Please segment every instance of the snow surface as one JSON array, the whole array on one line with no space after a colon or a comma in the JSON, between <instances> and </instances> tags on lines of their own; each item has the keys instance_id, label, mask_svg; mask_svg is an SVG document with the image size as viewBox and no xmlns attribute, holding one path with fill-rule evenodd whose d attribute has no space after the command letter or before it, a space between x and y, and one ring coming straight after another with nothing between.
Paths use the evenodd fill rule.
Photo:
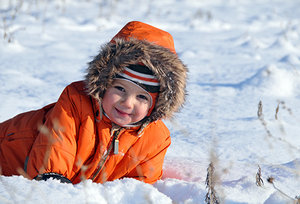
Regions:
<instances>
[{"instance_id":1,"label":"snow surface","mask_svg":"<svg viewBox=\"0 0 300 204\"><path fill-rule=\"evenodd\" d=\"M178 55L190 69L187 89L189 93L185 108L171 121L165 121L172 134L172 144L166 155L163 179L152 185L147 184L131 179L118 180L100 185L88 180L76 185L62 184L55 181L40 182L27 180L21 176L5 177L0 175L0 203L110 203L205 203L206 188L205 181L209 163L213 159L215 167L214 177L218 178L215 188L222 203L292 203L300 193L300 124L299 107L300 101L300 0L153 0L149 1L129 0L40 0L1 0L0 5L0 122L22 112L40 108L57 100L64 87L73 81L82 80L88 62L96 55L102 44L108 42L128 21L137 20L148 23L168 31L173 35ZM256 176L259 164L264 185L260 187L256 185ZM261 120L257 116L259 101L263 102ZM275 178L274 186L266 181L269 176Z\"/></svg>"}]
</instances>

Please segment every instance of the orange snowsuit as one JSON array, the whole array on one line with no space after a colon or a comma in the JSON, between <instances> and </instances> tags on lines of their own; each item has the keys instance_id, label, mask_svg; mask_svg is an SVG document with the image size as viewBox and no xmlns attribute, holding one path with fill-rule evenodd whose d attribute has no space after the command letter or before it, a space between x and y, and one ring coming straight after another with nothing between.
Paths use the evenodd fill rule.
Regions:
<instances>
[{"instance_id":1,"label":"orange snowsuit","mask_svg":"<svg viewBox=\"0 0 300 204\"><path fill-rule=\"evenodd\" d=\"M102 159L105 155L107 150L113 145L111 134L112 125L109 119L104 116L102 120L97 115L100 111L95 100L85 94L83 82L76 82L67 86L56 103L39 110L21 114L1 125L1 135L6 136L1 141L1 153L0 157L3 175L12 175L19 174L18 168L25 169L28 175L33 178L41 173L48 172L56 172L70 179L74 183L79 183L83 178L92 179L96 182L110 181L116 179L124 177L130 177L137 178L149 183L152 183L161 177L163 160L168 146L170 145L170 140L169 131L161 121L153 122L144 129L144 134L138 135L136 130L128 129L121 130L118 137L119 143L119 150L118 154L111 153L106 161ZM95 175L101 162L105 163L100 173Z\"/></svg>"},{"instance_id":2,"label":"orange snowsuit","mask_svg":"<svg viewBox=\"0 0 300 204\"><path fill-rule=\"evenodd\" d=\"M0 163L2 174L7 176L24 174L32 178L45 173L57 173L68 179L73 183L78 183L84 179L89 179L99 183L125 177L135 178L151 184L161 178L163 162L167 149L171 142L169 130L160 119L170 117L183 104L185 93L185 78L186 68L178 58L173 45L165 45L165 40L154 42L159 37L160 39L167 38L170 42L174 42L169 34L149 25L139 22L131 22L122 29L102 50L89 65L87 75L84 81L74 82L66 87L56 103L51 104L41 109L20 114L0 124ZM142 63L153 69L155 73L163 71L162 76L158 76L161 86L161 90L154 109L150 116L141 122L139 126L128 128L120 127L112 123L103 113L101 101L106 89L110 84L112 76L116 73L121 72L123 67L132 62ZM136 32L140 27L157 36L152 38L140 32ZM127 28L133 32L128 34ZM172 80L168 80L172 76Z\"/></svg>"}]
</instances>

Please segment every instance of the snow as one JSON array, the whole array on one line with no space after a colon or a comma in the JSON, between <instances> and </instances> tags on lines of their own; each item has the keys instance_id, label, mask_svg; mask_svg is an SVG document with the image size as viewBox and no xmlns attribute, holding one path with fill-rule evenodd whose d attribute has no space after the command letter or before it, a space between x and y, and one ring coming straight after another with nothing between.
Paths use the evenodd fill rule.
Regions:
<instances>
[{"instance_id":1,"label":"snow","mask_svg":"<svg viewBox=\"0 0 300 204\"><path fill-rule=\"evenodd\" d=\"M300 93L300 2L295 0L200 0L156 0L148 1L128 0L108 1L86 0L45 0L41 1L25 0L1 0L0 7L1 22L0 27L0 122L22 112L40 108L57 100L64 87L70 83L82 79L88 62L96 55L102 44L108 42L128 21L137 20L145 22L170 32L173 36L178 55L189 68L188 95L185 107L171 121L165 121L172 134L172 144L168 150L165 161L163 178L152 186L129 178L101 184L92 183L89 179L76 185L62 184L53 180L45 182L31 181L21 176L5 177L0 175L0 203L129 203L204 203L207 191L205 183L208 166L211 160L214 161L216 182L215 190L223 203L291 203L300 193L300 135L299 117ZM257 186L255 177L260 166L264 186ZM258 105L261 100L262 106L262 117L258 118ZM274 186L266 180L269 176L274 178Z\"/></svg>"}]
</instances>

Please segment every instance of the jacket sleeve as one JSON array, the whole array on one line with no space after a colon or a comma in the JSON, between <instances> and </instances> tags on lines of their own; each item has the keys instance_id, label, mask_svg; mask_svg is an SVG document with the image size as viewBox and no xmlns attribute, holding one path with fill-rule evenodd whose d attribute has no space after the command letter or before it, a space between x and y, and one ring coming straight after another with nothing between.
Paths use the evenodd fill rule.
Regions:
<instances>
[{"instance_id":1,"label":"jacket sleeve","mask_svg":"<svg viewBox=\"0 0 300 204\"><path fill-rule=\"evenodd\" d=\"M166 152L171 143L171 139L169 133L168 136L162 144L161 144L156 148L152 148L156 150L153 151L148 154L146 159L141 161L131 172L126 175L126 177L129 177L137 179L143 181L143 182L152 184L156 182L157 180L161 179L163 171L163 164Z\"/></svg>"},{"instance_id":2,"label":"jacket sleeve","mask_svg":"<svg viewBox=\"0 0 300 204\"><path fill-rule=\"evenodd\" d=\"M77 131L79 125L80 111L80 95L74 86L70 85L65 88L65 89L55 105L45 118L45 123L39 125L39 133L36 138L28 157L27 172L28 175L33 178L40 174L49 173L57 173L69 179L72 173L77 147L76 140Z\"/></svg>"}]
</instances>

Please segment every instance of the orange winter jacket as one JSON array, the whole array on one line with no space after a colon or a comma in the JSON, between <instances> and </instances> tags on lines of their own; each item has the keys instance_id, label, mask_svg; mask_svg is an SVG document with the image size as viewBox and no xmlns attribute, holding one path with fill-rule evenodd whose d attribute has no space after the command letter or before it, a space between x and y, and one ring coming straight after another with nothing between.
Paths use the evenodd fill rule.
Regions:
<instances>
[{"instance_id":1,"label":"orange winter jacket","mask_svg":"<svg viewBox=\"0 0 300 204\"><path fill-rule=\"evenodd\" d=\"M110 132L112 127L110 120L104 116L102 120L100 118L100 112L98 103L86 94L83 81L73 83L67 86L56 103L47 106L42 109L21 114L5 122L0 125L1 144L0 149L0 162L2 170L2 174L7 176L20 174L23 169L32 178L42 173L53 172L63 175L74 183L78 183L83 179L91 179L96 182L103 183L103 182L126 177L136 178L148 183L152 183L161 178L163 161L166 151L170 144L170 139L169 132L165 125L160 120L153 122L149 125L139 134L137 128L112 131L113 135L120 131L117 138L119 145L117 152L113 152L113 147L114 143ZM107 152L112 149L110 153Z\"/></svg>"},{"instance_id":2,"label":"orange winter jacket","mask_svg":"<svg viewBox=\"0 0 300 204\"><path fill-rule=\"evenodd\" d=\"M75 82L66 87L57 102L49 105L39 110L23 113L0 124L0 166L2 170L2 174L7 176L25 174L32 178L45 173L54 173L62 175L77 184L83 179L89 179L101 183L125 177L135 178L151 184L161 178L164 157L170 144L170 135L169 131L160 119L169 119L184 104L186 93L186 82L187 68L178 57L175 50L172 36L167 32L141 22L135 21L126 24L112 40L103 46L100 51L88 65L87 72L84 81ZM137 127L127 128L116 127L102 112L101 102L106 90L112 83L115 76L123 71L125 67L131 64L142 64L152 70L160 85L160 89L151 114L140 121Z\"/></svg>"}]
</instances>

